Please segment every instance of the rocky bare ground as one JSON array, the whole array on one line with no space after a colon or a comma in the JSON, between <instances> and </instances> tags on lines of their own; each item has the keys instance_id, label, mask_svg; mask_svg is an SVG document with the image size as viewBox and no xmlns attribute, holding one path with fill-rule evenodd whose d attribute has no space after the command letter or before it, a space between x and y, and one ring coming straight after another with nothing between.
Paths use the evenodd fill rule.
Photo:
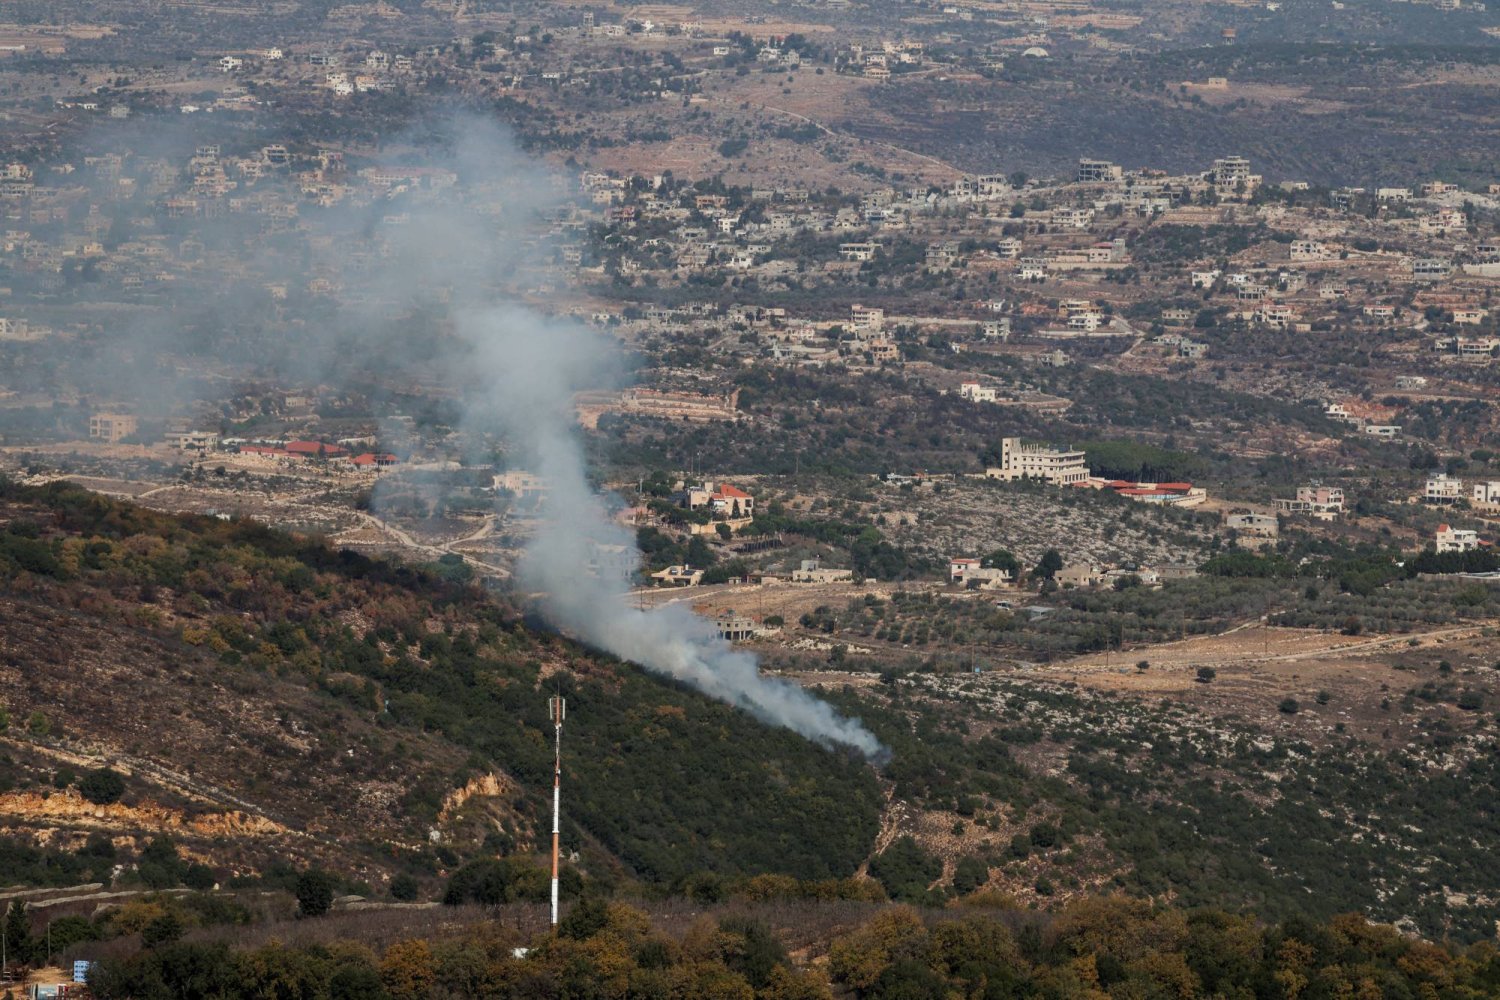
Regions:
<instances>
[{"instance_id":1,"label":"rocky bare ground","mask_svg":"<svg viewBox=\"0 0 1500 1000\"><path fill-rule=\"evenodd\" d=\"M1010 484L971 479L932 482L909 490L886 486L877 487L872 513L884 515L884 529L899 543L929 550L941 557L982 555L1003 547L1024 563L1034 563L1048 549L1056 548L1067 562L1151 565L1201 560L1213 531L1212 520L1189 512L1152 509L1088 490L1063 490L1027 484Z\"/></svg>"}]
</instances>

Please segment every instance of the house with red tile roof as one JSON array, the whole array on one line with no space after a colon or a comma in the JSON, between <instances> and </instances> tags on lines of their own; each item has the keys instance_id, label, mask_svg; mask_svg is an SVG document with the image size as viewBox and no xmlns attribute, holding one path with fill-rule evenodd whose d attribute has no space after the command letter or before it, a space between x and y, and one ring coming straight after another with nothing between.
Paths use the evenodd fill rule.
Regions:
<instances>
[{"instance_id":1,"label":"house with red tile roof","mask_svg":"<svg viewBox=\"0 0 1500 1000\"><path fill-rule=\"evenodd\" d=\"M364 453L350 459L351 464L360 468L373 468L378 469L393 466L399 463L397 455L386 453Z\"/></svg>"},{"instance_id":2,"label":"house with red tile roof","mask_svg":"<svg viewBox=\"0 0 1500 1000\"><path fill-rule=\"evenodd\" d=\"M749 494L728 483L720 483L711 494L708 501L710 509L715 515L730 519L749 518L753 517L754 507L754 498Z\"/></svg>"}]
</instances>

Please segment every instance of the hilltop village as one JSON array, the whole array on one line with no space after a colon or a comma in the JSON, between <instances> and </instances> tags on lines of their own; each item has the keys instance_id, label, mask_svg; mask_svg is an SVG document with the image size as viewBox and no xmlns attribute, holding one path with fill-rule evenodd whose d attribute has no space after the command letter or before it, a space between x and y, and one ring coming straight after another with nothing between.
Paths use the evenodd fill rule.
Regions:
<instances>
[{"instance_id":1,"label":"hilltop village","mask_svg":"<svg viewBox=\"0 0 1500 1000\"><path fill-rule=\"evenodd\" d=\"M860 1000L904 996L1480 998L1496 988L1500 661L1500 10L1472 0L1217 0L1108 6L1072 0L780 0L647 6L518 0L14 0L0 26L0 986L101 997L707 996Z\"/></svg>"},{"instance_id":2,"label":"hilltop village","mask_svg":"<svg viewBox=\"0 0 1500 1000\"><path fill-rule=\"evenodd\" d=\"M1029 561L1059 549L1068 583L1156 577L1216 536L1253 547L1277 540L1282 521L1305 533L1347 535L1346 515L1382 512L1370 526L1414 550L1487 549L1500 486L1487 444L1494 440L1500 228L1496 197L1434 180L1414 188L1330 189L1264 180L1243 157L1226 156L1187 176L1084 159L1068 179L979 174L939 186L820 191L589 171L547 176L543 210L525 216L515 265L498 276L509 292L597 329L646 361L639 388L583 391L573 400L580 423L644 476L711 462L769 502L824 505L827 484L751 485L763 475L832 470L830 453L817 454L818 425L872 412L885 424L835 432L858 447L844 466L876 480L847 513L903 539L899 577L972 584L958 566L1010 543ZM3 197L16 228L7 233L10 314L0 327L19 371L52 371L50 379L16 380L7 398L7 450L46 476L47 456L71 473L155 469L152 484L120 487L184 509L270 513L298 483L325 483L331 501L289 523L320 523L352 542L385 545L431 529L433 551L461 538L497 577L548 485L523 470L474 462L472 444L431 410L412 416L425 376L404 361L358 389L332 378L331 344L309 341L307 364L269 373L253 343L357 297L398 329L415 332L434 320L379 303L379 272L429 205L453 199L481 216L516 214L499 190L466 187L450 164L397 166L279 144L235 152L215 143L161 158L122 150L44 166L12 165ZM922 531L937 512L902 508L951 480L953 497L994 504L1008 483L1042 483L1162 508L1181 545L1040 544L999 531ZM784 535L765 518L627 488L627 520L667 559L697 538L696 562L648 559L638 579L680 585L722 578L730 561L742 577L807 574L808 561L864 579L845 551L771 555L759 535ZM118 322L97 320L102 307L124 310L213 301L195 330L110 346ZM937 413L958 442L918 450L892 409ZM1293 454L1306 466L1276 483L1242 465ZM386 480L382 513L429 523L386 526L361 510L374 482ZM58 369L57 361L117 350L122 370ZM1121 379L1145 402L1149 413L1120 411ZM760 555L746 562L737 538L749 531ZM344 229L351 212L374 223L358 235ZM295 271L271 247L299 245ZM444 512L473 519L471 528L440 525ZM496 522L487 495L515 505Z\"/></svg>"}]
</instances>

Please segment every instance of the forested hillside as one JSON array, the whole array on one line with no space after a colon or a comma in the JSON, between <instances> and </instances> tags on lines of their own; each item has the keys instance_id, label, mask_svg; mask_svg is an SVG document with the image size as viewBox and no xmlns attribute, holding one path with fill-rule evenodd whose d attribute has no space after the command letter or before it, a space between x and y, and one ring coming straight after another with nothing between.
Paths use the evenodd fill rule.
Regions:
<instances>
[{"instance_id":1,"label":"forested hillside","mask_svg":"<svg viewBox=\"0 0 1500 1000\"><path fill-rule=\"evenodd\" d=\"M528 852L550 791L552 753L545 701L556 690L569 699L565 846L618 875L669 885L702 868L732 874L774 871L808 879L847 877L863 862L875 833L880 797L868 766L528 626L517 609L471 585L444 579L445 566L403 568L240 521L162 516L60 484L39 491L5 485L0 496L0 596L6 615L1 689L7 721L0 784L18 806L3 823L13 834L54 827L82 835L102 821L61 808L77 794L68 775L111 766L129 777L106 825L145 832L165 811L177 836L213 860L222 875L254 874L272 857L306 859L381 883L396 871L432 876L472 856Z\"/></svg>"}]
</instances>

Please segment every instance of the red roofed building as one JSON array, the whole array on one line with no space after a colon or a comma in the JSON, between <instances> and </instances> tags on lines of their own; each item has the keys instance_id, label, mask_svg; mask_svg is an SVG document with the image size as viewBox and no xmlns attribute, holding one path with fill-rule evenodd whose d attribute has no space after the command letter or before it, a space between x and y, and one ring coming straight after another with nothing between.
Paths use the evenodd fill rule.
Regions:
<instances>
[{"instance_id":1,"label":"red roofed building","mask_svg":"<svg viewBox=\"0 0 1500 1000\"><path fill-rule=\"evenodd\" d=\"M754 499L751 495L727 483L718 485L709 498L709 505L714 514L732 518L753 517Z\"/></svg>"},{"instance_id":2,"label":"red roofed building","mask_svg":"<svg viewBox=\"0 0 1500 1000\"><path fill-rule=\"evenodd\" d=\"M353 465L363 468L381 468L393 466L399 463L397 456L387 453L366 453L354 457L350 460Z\"/></svg>"},{"instance_id":3,"label":"red roofed building","mask_svg":"<svg viewBox=\"0 0 1500 1000\"><path fill-rule=\"evenodd\" d=\"M284 447L285 452L292 455L303 457L316 457L320 455L330 458L342 457L347 453L345 449L339 445L313 441L303 441L299 440L286 443Z\"/></svg>"},{"instance_id":4,"label":"red roofed building","mask_svg":"<svg viewBox=\"0 0 1500 1000\"><path fill-rule=\"evenodd\" d=\"M1183 482L1167 483L1136 483L1119 480L1105 482L1103 486L1121 496L1138 502L1171 504L1179 506L1195 506L1206 501L1206 491Z\"/></svg>"},{"instance_id":5,"label":"red roofed building","mask_svg":"<svg viewBox=\"0 0 1500 1000\"><path fill-rule=\"evenodd\" d=\"M715 519L733 522L741 521L748 522L754 515L754 498L746 492L728 483L705 482L700 485L687 487L678 497L679 504L693 510L707 507Z\"/></svg>"},{"instance_id":6,"label":"red roofed building","mask_svg":"<svg viewBox=\"0 0 1500 1000\"><path fill-rule=\"evenodd\" d=\"M981 567L981 560L977 558L950 558L950 582L963 583L969 573Z\"/></svg>"}]
</instances>

